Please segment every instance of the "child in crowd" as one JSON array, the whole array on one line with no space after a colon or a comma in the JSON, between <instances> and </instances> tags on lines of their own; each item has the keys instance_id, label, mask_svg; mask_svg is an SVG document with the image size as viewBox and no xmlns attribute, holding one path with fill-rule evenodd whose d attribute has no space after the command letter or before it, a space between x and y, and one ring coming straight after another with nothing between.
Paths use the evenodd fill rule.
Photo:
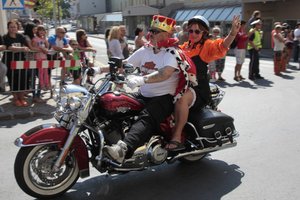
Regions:
<instances>
[{"instance_id":1,"label":"child in crowd","mask_svg":"<svg viewBox=\"0 0 300 200\"><path fill-rule=\"evenodd\" d=\"M225 60L226 56L225 56L222 58L218 59L214 61L215 63L215 68L218 75L218 79L217 80L221 81L225 81L225 80L222 76L222 74L224 70L225 64ZM212 39L215 40L221 38L220 34L221 32L220 28L217 26L212 29Z\"/></svg>"},{"instance_id":2,"label":"child in crowd","mask_svg":"<svg viewBox=\"0 0 300 200\"><path fill-rule=\"evenodd\" d=\"M47 56L49 45L49 44L45 36L46 32L46 30L44 26L43 25L39 25L37 28L36 36L32 39L33 47L37 47L39 50L39 52L35 53L35 59L36 61L40 61L47 60ZM50 90L51 88L50 81L48 73L48 68L44 68L42 67L38 69L39 73L39 80L40 88L43 90Z\"/></svg>"},{"instance_id":3,"label":"child in crowd","mask_svg":"<svg viewBox=\"0 0 300 200\"><path fill-rule=\"evenodd\" d=\"M69 44L74 51L73 53L69 55L71 60L80 60L80 55L81 57L79 50L79 45L76 39L70 39L69 42ZM80 85L81 79L81 66L77 66L69 68L68 69L72 75L74 80L73 79L73 84Z\"/></svg>"}]
</instances>

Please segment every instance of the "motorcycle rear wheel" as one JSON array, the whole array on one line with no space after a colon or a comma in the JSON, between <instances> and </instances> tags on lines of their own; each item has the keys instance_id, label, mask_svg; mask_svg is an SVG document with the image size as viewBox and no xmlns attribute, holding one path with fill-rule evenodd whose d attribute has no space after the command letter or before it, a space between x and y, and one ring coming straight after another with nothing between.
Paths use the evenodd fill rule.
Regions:
<instances>
[{"instance_id":1,"label":"motorcycle rear wheel","mask_svg":"<svg viewBox=\"0 0 300 200\"><path fill-rule=\"evenodd\" d=\"M198 155L191 155L180 158L179 161L183 163L191 163L196 162L203 159L205 157L206 157L207 154L200 154Z\"/></svg>"},{"instance_id":2,"label":"motorcycle rear wheel","mask_svg":"<svg viewBox=\"0 0 300 200\"><path fill-rule=\"evenodd\" d=\"M15 161L14 170L16 180L21 189L26 193L34 197L39 198L52 198L60 196L63 194L75 184L79 177L79 170L77 162L74 154L70 154L66 159L65 162L57 172L54 172L51 170L60 152L56 145L45 145L30 147L21 148L18 153Z\"/></svg>"}]
</instances>

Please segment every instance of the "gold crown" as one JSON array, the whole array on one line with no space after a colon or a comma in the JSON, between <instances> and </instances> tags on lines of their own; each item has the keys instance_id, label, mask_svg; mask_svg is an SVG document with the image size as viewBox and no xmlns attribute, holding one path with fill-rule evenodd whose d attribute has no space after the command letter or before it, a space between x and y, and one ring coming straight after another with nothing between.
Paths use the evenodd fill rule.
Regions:
<instances>
[{"instance_id":1,"label":"gold crown","mask_svg":"<svg viewBox=\"0 0 300 200\"><path fill-rule=\"evenodd\" d=\"M156 28L160 29L169 33L172 33L174 29L175 24L176 26L176 21L174 19L159 15L154 15L152 19L151 26L152 28Z\"/></svg>"}]
</instances>

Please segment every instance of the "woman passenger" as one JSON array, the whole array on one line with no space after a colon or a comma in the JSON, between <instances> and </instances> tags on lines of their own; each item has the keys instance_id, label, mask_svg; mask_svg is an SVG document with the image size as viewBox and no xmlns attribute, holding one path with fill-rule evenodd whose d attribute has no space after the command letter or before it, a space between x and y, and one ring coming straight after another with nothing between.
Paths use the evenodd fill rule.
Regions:
<instances>
[{"instance_id":1,"label":"woman passenger","mask_svg":"<svg viewBox=\"0 0 300 200\"><path fill-rule=\"evenodd\" d=\"M232 27L230 33L223 39L212 40L208 39L209 31L209 23L205 17L201 16L195 16L188 21L189 40L182 45L181 48L192 60L196 66L197 71L197 75L198 85L190 87L176 103L175 106L175 127L173 133L172 139L166 147L170 151L176 151L181 150L185 147L182 143L181 133L187 121L189 113L189 109L198 110L210 104L211 99L210 95L209 78L207 74L208 70L207 64L212 61L221 58L225 56L240 27L240 23L239 16L234 16L232 23Z\"/></svg>"}]
</instances>

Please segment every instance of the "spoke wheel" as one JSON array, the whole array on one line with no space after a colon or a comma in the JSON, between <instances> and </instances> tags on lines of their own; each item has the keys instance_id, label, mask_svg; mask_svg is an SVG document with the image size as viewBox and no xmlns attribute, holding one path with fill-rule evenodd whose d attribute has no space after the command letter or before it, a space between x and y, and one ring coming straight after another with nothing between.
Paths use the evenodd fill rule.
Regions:
<instances>
[{"instance_id":1,"label":"spoke wheel","mask_svg":"<svg viewBox=\"0 0 300 200\"><path fill-rule=\"evenodd\" d=\"M44 145L40 146L21 148L16 158L15 163L14 169L16 181L23 191L30 195L34 197L41 198L51 198L59 196L63 194L70 188L75 184L78 179L79 175L79 170L77 162L75 157L72 153L67 157L64 163L59 170L55 171L52 170L54 164L59 155L59 151L56 145Z\"/></svg>"}]
</instances>

